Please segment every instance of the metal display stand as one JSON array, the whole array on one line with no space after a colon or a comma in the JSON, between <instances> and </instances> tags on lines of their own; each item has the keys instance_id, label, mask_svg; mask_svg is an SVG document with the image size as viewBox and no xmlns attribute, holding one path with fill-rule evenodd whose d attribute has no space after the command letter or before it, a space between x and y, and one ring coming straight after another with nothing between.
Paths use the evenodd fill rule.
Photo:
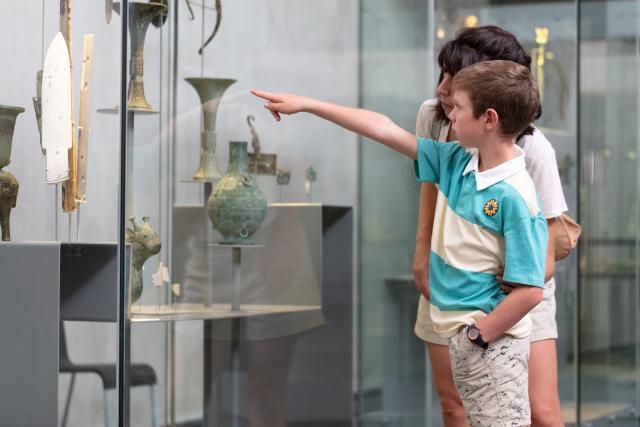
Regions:
<instances>
[{"instance_id":1,"label":"metal display stand","mask_svg":"<svg viewBox=\"0 0 640 427\"><path fill-rule=\"evenodd\" d=\"M230 368L232 377L231 382L232 388L231 395L232 422L231 427L240 427L240 421L240 326L241 316L234 316L231 321L231 344L230 348L231 360ZM241 299L242 274L241 273L242 250L263 248L267 245L239 245L217 244L210 244L207 246L220 247L226 247L232 249L232 283L233 289L231 307L231 312L240 314L247 313L242 310L240 305ZM203 342L205 349L205 355L213 350L208 346L215 345L211 335L207 336L205 334ZM205 390L209 390L213 387L211 374L205 375ZM208 411L205 411L204 426L215 425L207 416ZM205 409L210 402L207 400L207 393L205 393ZM211 331L211 327L207 330Z\"/></svg>"},{"instance_id":2,"label":"metal display stand","mask_svg":"<svg viewBox=\"0 0 640 427\"><path fill-rule=\"evenodd\" d=\"M265 248L267 245L234 245L217 243L215 244L209 244L208 247L224 247L232 249L232 273L233 295L231 307L231 312L243 312L240 308L240 291L242 282L241 271L242 249L254 249Z\"/></svg>"},{"instance_id":3,"label":"metal display stand","mask_svg":"<svg viewBox=\"0 0 640 427\"><path fill-rule=\"evenodd\" d=\"M230 350L231 360L230 367L232 375L231 405L232 409L232 422L231 427L239 427L240 422L240 323L243 312L240 305L241 299L242 274L241 270L242 258L242 250L265 248L265 245L240 245L213 243L206 246L211 247L222 247L232 249L232 284L233 288L230 312L237 315L231 318L231 346ZM213 328L212 320L206 320L205 325L205 333L203 337L204 355L205 364L204 369L204 406L203 422L204 426L214 425L210 409L212 404L211 399L213 388L213 377L209 363L214 351L212 347L214 343L212 332ZM206 182L204 186L204 199L205 210L213 187L212 182ZM209 299L208 303L213 302Z\"/></svg>"}]
</instances>

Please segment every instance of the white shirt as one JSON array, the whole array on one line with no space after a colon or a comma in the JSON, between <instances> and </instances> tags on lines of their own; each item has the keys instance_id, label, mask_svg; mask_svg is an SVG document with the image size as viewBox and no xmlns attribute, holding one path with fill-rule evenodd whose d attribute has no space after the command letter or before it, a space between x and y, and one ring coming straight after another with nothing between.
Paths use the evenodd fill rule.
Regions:
<instances>
[{"instance_id":1,"label":"white shirt","mask_svg":"<svg viewBox=\"0 0 640 427\"><path fill-rule=\"evenodd\" d=\"M546 219L557 217L568 210L563 192L558 170L555 152L551 144L543 134L535 126L533 135L527 135L517 140L517 145L524 150L524 158L526 169L533 181L541 203L544 215ZM439 126L434 125L435 113L435 107L438 99L431 99L426 101L421 105L416 122L416 136L445 141L450 128L450 123ZM432 135L435 131L436 135Z\"/></svg>"}]
</instances>

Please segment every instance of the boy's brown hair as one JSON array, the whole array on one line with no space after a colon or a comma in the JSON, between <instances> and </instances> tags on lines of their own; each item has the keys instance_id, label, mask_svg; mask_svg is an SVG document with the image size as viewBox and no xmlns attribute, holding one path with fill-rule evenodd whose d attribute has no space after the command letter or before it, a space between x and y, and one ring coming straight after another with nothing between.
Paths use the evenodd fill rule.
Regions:
<instances>
[{"instance_id":1,"label":"boy's brown hair","mask_svg":"<svg viewBox=\"0 0 640 427\"><path fill-rule=\"evenodd\" d=\"M468 93L473 109L474 117L478 118L489 108L494 109L498 114L502 133L508 137L516 137L534 121L539 111L540 102L538 89L527 68L511 61L499 60L481 62L465 67L456 74L453 80L453 90L463 90Z\"/></svg>"}]
</instances>

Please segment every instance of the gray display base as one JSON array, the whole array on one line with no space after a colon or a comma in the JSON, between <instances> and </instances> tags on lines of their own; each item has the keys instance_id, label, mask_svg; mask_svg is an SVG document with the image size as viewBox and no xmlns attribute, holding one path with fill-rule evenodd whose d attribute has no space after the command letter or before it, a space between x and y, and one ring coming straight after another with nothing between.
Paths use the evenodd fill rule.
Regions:
<instances>
[{"instance_id":1,"label":"gray display base","mask_svg":"<svg viewBox=\"0 0 640 427\"><path fill-rule=\"evenodd\" d=\"M60 292L60 320L77 321L116 322L118 305L117 295L118 285L118 274L117 243L61 243L60 276L61 287Z\"/></svg>"},{"instance_id":2,"label":"gray display base","mask_svg":"<svg viewBox=\"0 0 640 427\"><path fill-rule=\"evenodd\" d=\"M0 353L0 375L3 385L0 389L0 427L56 426L57 422L58 390L58 339L60 250L59 244L51 243L26 244L12 243L0 243L0 271L2 275L2 296L0 300L0 310L3 320L0 324L0 335L2 346Z\"/></svg>"},{"instance_id":3,"label":"gray display base","mask_svg":"<svg viewBox=\"0 0 640 427\"><path fill-rule=\"evenodd\" d=\"M0 337L2 344L0 355L0 377L4 386L0 388L0 427L55 426L58 421L59 320L105 321L117 321L117 243L96 244L45 242L22 243L2 242L0 246L0 264L2 297L0 297L0 311L2 318L0 325Z\"/></svg>"},{"instance_id":4,"label":"gray display base","mask_svg":"<svg viewBox=\"0 0 640 427\"><path fill-rule=\"evenodd\" d=\"M287 427L331 425L333 427L351 427L353 413L353 318L353 209L348 207L322 205L322 310L326 321L325 325L301 336L297 341L293 363L289 376L286 403Z\"/></svg>"}]
</instances>

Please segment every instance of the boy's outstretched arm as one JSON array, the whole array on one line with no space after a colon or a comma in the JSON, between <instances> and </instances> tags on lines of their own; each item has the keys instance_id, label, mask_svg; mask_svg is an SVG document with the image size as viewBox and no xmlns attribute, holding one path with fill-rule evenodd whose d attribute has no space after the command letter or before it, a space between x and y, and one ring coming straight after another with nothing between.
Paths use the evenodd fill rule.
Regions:
<instances>
[{"instance_id":1,"label":"boy's outstretched arm","mask_svg":"<svg viewBox=\"0 0 640 427\"><path fill-rule=\"evenodd\" d=\"M417 155L417 143L415 135L408 132L397 125L385 115L367 110L343 106L321 101L313 98L290 94L262 92L254 89L250 91L256 96L266 100L265 108L269 110L277 121L281 121L281 114L294 114L300 112L305 112L316 115L354 132L383 144L394 150L414 159Z\"/></svg>"}]
</instances>

